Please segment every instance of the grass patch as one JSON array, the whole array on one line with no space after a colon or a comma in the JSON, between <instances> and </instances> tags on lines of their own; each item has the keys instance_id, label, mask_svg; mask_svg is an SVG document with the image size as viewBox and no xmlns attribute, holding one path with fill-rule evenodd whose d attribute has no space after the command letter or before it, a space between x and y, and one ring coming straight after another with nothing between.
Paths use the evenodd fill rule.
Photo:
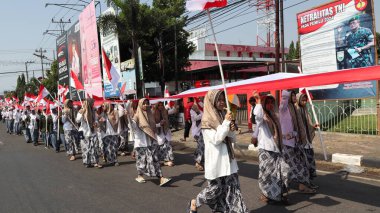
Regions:
<instances>
[{"instance_id":1,"label":"grass patch","mask_svg":"<svg viewBox=\"0 0 380 213\"><path fill-rule=\"evenodd\" d=\"M362 115L360 116L349 116L340 121L335 125L327 129L329 130L326 131L333 132L351 133L358 134L363 134L376 135L377 133L377 116L375 115Z\"/></svg>"}]
</instances>

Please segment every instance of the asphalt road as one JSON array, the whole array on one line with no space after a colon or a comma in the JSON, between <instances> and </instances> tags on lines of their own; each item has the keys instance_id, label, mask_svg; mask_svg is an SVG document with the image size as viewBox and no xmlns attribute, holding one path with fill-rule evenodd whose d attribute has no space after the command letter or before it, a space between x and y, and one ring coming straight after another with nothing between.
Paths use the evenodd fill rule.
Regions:
<instances>
[{"instance_id":1,"label":"asphalt road","mask_svg":"<svg viewBox=\"0 0 380 213\"><path fill-rule=\"evenodd\" d=\"M0 124L0 212L4 213L13 212L36 212L40 213L45 212L124 212L181 213L185 212L188 201L195 196L206 184L202 173L194 169L191 153L176 152L176 166L172 168L163 167L163 175L174 178L167 187L158 187L158 179L148 179L147 183L141 185L135 181L136 173L135 163L129 156L119 157L120 167L106 167L102 169L85 168L80 159L70 163L64 152L57 153L46 149L41 145L36 147L25 143L23 137L10 135L5 132L4 124ZM380 212L380 182L368 180L363 181L344 179L338 174L320 174L316 181L321 187L318 194L311 196L297 193L294 189L290 192L289 196L292 206L264 205L257 200L260 193L257 182L258 172L258 167L255 162L239 161L239 172L242 191L246 204L251 212L308 212L312 213L329 212ZM207 206L200 208L198 212L210 212Z\"/></svg>"}]
</instances>

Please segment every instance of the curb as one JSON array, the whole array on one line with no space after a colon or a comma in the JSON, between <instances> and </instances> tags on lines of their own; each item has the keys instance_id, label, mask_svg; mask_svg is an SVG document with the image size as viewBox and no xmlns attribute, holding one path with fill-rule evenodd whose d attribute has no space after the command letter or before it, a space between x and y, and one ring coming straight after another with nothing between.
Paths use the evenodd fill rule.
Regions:
<instances>
[{"instance_id":1,"label":"curb","mask_svg":"<svg viewBox=\"0 0 380 213\"><path fill-rule=\"evenodd\" d=\"M257 160L258 162L258 151L248 150L248 144L243 144L239 143L240 148L241 148L244 155L242 155L240 151L237 149L235 149L235 155L240 158L243 159ZM191 141L184 142L172 141L173 145L177 147L175 150L177 151L190 152L194 152L196 145L197 144ZM372 158L363 156L361 163L362 168L363 167L368 167L373 168L380 169L380 158ZM314 155L316 161L324 161L324 162L334 164L331 162L332 158L332 154L327 154L328 161L325 161L324 157L323 153L316 152Z\"/></svg>"}]
</instances>

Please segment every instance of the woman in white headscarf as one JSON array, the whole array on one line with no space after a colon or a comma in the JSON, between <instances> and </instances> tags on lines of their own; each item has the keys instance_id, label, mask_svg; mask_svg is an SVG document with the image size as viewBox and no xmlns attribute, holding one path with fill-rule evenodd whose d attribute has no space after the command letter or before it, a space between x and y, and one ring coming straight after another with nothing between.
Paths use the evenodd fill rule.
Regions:
<instances>
[{"instance_id":1,"label":"woman in white headscarf","mask_svg":"<svg viewBox=\"0 0 380 213\"><path fill-rule=\"evenodd\" d=\"M189 203L188 212L196 212L201 205L206 204L210 207L213 212L233 212L244 213L248 212L247 208L242 197L237 171L239 170L236 162L232 145L235 141L235 126L232 121L232 112L225 112L226 105L224 91L212 90L206 94L204 101L204 112L201 124L205 147L205 177L208 182L208 186L199 193L196 198Z\"/></svg>"},{"instance_id":2,"label":"woman in white headscarf","mask_svg":"<svg viewBox=\"0 0 380 213\"><path fill-rule=\"evenodd\" d=\"M157 147L152 144L157 143L156 126L155 120L150 108L149 100L144 98L139 100L137 109L132 121L132 127L134 130L135 137L134 144L134 150L133 154L136 159L136 164L138 175L135 180L140 183L144 183L146 182L143 176L144 175L151 177L156 177L160 178L160 186L166 185L171 179L163 177L160 165L157 154Z\"/></svg>"}]
</instances>

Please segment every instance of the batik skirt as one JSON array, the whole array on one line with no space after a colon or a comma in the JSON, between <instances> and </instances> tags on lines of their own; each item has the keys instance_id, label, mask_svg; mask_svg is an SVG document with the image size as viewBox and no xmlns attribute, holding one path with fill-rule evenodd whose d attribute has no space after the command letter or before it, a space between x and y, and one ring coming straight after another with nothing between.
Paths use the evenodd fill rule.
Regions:
<instances>
[{"instance_id":1,"label":"batik skirt","mask_svg":"<svg viewBox=\"0 0 380 213\"><path fill-rule=\"evenodd\" d=\"M172 147L169 141L165 139L165 142L161 145L157 145L157 153L159 161L163 161L165 162L170 161L174 161L174 156Z\"/></svg>"},{"instance_id":2,"label":"batik skirt","mask_svg":"<svg viewBox=\"0 0 380 213\"><path fill-rule=\"evenodd\" d=\"M94 136L84 137L85 138L81 140L81 146L82 154L83 164L87 165L91 165L98 164L99 160L99 158L98 153L96 149L97 141L98 139L96 135L92 135Z\"/></svg>"},{"instance_id":3,"label":"batik skirt","mask_svg":"<svg viewBox=\"0 0 380 213\"><path fill-rule=\"evenodd\" d=\"M195 137L195 138L197 142L197 147L194 153L194 158L195 162L196 162L202 165L204 164L204 154L205 146L202 133L200 133L200 135Z\"/></svg>"},{"instance_id":4,"label":"batik skirt","mask_svg":"<svg viewBox=\"0 0 380 213\"><path fill-rule=\"evenodd\" d=\"M280 153L272 152L261 149L259 151L259 176L258 180L260 189L263 195L272 200L281 201L283 194L287 192L288 187L289 183L289 167L284 160Z\"/></svg>"},{"instance_id":5,"label":"batik skirt","mask_svg":"<svg viewBox=\"0 0 380 213\"><path fill-rule=\"evenodd\" d=\"M316 169L316 165L314 156L314 152L313 148L304 148L307 159L307 165L309 172L310 180L315 179L313 178L317 177Z\"/></svg>"},{"instance_id":6,"label":"batik skirt","mask_svg":"<svg viewBox=\"0 0 380 213\"><path fill-rule=\"evenodd\" d=\"M76 131L72 130L65 130L64 133L65 140L67 149L66 151L68 155L73 155L77 154L78 150L77 149L75 139L76 141Z\"/></svg>"},{"instance_id":7,"label":"batik skirt","mask_svg":"<svg viewBox=\"0 0 380 213\"><path fill-rule=\"evenodd\" d=\"M282 151L283 157L285 161L289 166L290 170L290 180L296 181L297 183L301 183L307 185L309 185L309 171L307 165L306 159L306 155L303 149L296 146L297 147L292 147L284 145Z\"/></svg>"},{"instance_id":8,"label":"batik skirt","mask_svg":"<svg viewBox=\"0 0 380 213\"><path fill-rule=\"evenodd\" d=\"M228 176L220 177L213 180L208 180L208 186L199 193L196 198L196 202L197 208L204 204L208 205L211 208L212 212L235 213L244 213L249 212L245 204L241 193L239 180L238 175L235 173Z\"/></svg>"},{"instance_id":9,"label":"batik skirt","mask_svg":"<svg viewBox=\"0 0 380 213\"><path fill-rule=\"evenodd\" d=\"M159 161L157 155L157 146L151 146L147 147L137 147L135 148L136 160L136 166L138 174L139 175L145 175L151 177L162 177L162 173Z\"/></svg>"},{"instance_id":10,"label":"batik skirt","mask_svg":"<svg viewBox=\"0 0 380 213\"><path fill-rule=\"evenodd\" d=\"M117 161L118 143L118 136L116 135L109 135L104 137L103 136L102 142L103 140L103 150L104 158L106 159L107 163L116 163Z\"/></svg>"}]
</instances>

